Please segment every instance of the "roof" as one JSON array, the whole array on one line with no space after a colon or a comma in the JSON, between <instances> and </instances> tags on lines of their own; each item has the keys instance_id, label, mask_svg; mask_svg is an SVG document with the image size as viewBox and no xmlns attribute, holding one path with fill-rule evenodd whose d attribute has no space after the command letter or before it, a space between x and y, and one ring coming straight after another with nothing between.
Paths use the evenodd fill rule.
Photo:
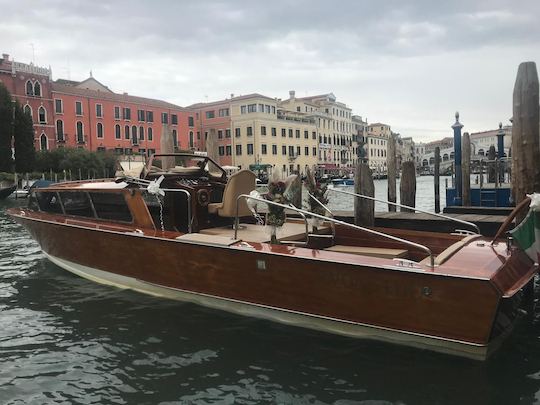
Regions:
<instances>
[{"instance_id":1,"label":"roof","mask_svg":"<svg viewBox=\"0 0 540 405\"><path fill-rule=\"evenodd\" d=\"M253 93L221 100L204 103L196 103L185 107L189 109L198 108L210 107L212 106L229 102L234 102L254 98L262 98L270 100L275 101L275 99L258 93Z\"/></svg>"},{"instance_id":2,"label":"roof","mask_svg":"<svg viewBox=\"0 0 540 405\"><path fill-rule=\"evenodd\" d=\"M72 85L62 84L70 81L58 80L52 83L52 92L72 95L76 95L84 97L95 98L106 100L145 105L162 108L181 110L185 110L186 109L177 105L160 100L128 95L129 94L119 94L112 92L102 91L76 87Z\"/></svg>"}]
</instances>

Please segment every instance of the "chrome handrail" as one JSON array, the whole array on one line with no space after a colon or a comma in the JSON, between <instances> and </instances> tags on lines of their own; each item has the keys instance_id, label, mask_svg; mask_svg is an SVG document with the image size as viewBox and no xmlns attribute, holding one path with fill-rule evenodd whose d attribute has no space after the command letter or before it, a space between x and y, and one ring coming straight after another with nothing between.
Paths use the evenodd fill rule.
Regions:
<instances>
[{"instance_id":1,"label":"chrome handrail","mask_svg":"<svg viewBox=\"0 0 540 405\"><path fill-rule=\"evenodd\" d=\"M445 219L463 224L475 228L477 232L477 234L481 234L479 227L474 223L462 220L448 216L424 210L414 207L392 202L365 195L344 191L345 190L331 189L330 188L327 190L336 192L354 196L371 200L383 203L405 208Z\"/></svg>"},{"instance_id":2,"label":"chrome handrail","mask_svg":"<svg viewBox=\"0 0 540 405\"><path fill-rule=\"evenodd\" d=\"M397 237L367 228L352 224L332 218L324 216L291 206L282 204L251 196L252 195L240 194L236 200L236 215L234 225L234 239L237 239L238 235L239 221L239 202L241 198L250 199L287 209L291 209L297 212L327 221L340 225L369 233L402 243L424 251L430 256L430 267L434 269L434 257L432 251L426 246Z\"/></svg>"}]
</instances>

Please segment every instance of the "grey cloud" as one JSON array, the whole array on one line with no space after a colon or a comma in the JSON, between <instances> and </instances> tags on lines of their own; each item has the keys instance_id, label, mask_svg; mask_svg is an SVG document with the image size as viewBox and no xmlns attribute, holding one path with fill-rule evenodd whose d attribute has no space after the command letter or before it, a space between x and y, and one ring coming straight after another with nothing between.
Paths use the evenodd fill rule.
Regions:
<instances>
[{"instance_id":1,"label":"grey cloud","mask_svg":"<svg viewBox=\"0 0 540 405\"><path fill-rule=\"evenodd\" d=\"M182 104L223 97L231 93L263 92L271 96L285 97L289 88L312 92L333 91L360 114L406 128L420 128L410 119L420 119L413 110L429 110L429 104L438 103L442 112L434 111L434 119L441 120L465 103L459 96L445 94L456 88L452 81L459 76L461 90L488 91L499 72L509 81L500 85L500 92L509 92L513 79L511 75L520 60L539 58L540 1L521 1L519 9L513 1L456 1L448 2L360 1L348 0L336 2L306 0L262 2L256 1L165 1L123 0L107 2L51 0L46 2L24 1L3 4L3 20L0 26L0 49L23 61L31 59L30 42L36 46L36 63L51 64L56 77L70 74L73 79L84 79L92 68L96 77L116 90L165 99ZM507 106L492 105L493 115L502 115ZM483 117L488 116L490 105L480 105ZM490 74L474 77L484 69L491 69ZM465 94L472 102L480 96ZM434 123L426 123L425 128L436 128Z\"/></svg>"}]
</instances>

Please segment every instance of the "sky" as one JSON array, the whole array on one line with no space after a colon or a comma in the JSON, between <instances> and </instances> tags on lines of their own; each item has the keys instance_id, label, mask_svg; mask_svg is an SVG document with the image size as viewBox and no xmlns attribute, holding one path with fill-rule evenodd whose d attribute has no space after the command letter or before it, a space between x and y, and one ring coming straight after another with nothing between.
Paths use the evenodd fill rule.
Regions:
<instances>
[{"instance_id":1,"label":"sky","mask_svg":"<svg viewBox=\"0 0 540 405\"><path fill-rule=\"evenodd\" d=\"M381 122L391 125L392 130L420 142L451 136L455 112L459 110L463 131L474 132L498 128L498 123L508 124L512 113L512 92L519 63L526 61L540 61L540 1L430 1L295 0L251 1L116 0L107 2L70 0L16 1L0 0L0 53L7 53L17 61L52 67L54 79L84 80L90 75L117 92L165 100L182 106L256 92L272 97L287 99L290 90L295 90L298 97L332 92L337 98L370 123Z\"/></svg>"}]
</instances>

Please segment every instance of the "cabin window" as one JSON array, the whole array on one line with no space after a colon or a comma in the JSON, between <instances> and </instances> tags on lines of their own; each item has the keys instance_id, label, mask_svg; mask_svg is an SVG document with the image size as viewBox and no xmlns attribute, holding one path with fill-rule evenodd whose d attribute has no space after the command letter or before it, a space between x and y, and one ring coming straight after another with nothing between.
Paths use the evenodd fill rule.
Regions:
<instances>
[{"instance_id":1,"label":"cabin window","mask_svg":"<svg viewBox=\"0 0 540 405\"><path fill-rule=\"evenodd\" d=\"M36 192L36 196L37 202L41 211L51 213L57 213L62 214L62 207L59 200L57 193L53 192Z\"/></svg>"},{"instance_id":2,"label":"cabin window","mask_svg":"<svg viewBox=\"0 0 540 405\"><path fill-rule=\"evenodd\" d=\"M100 219L117 221L128 222L132 222L132 216L122 193L96 193L89 193L96 212L97 217Z\"/></svg>"},{"instance_id":3,"label":"cabin window","mask_svg":"<svg viewBox=\"0 0 540 405\"><path fill-rule=\"evenodd\" d=\"M64 208L66 215L72 215L93 218L94 214L90 200L86 192L61 192L60 195Z\"/></svg>"}]
</instances>

